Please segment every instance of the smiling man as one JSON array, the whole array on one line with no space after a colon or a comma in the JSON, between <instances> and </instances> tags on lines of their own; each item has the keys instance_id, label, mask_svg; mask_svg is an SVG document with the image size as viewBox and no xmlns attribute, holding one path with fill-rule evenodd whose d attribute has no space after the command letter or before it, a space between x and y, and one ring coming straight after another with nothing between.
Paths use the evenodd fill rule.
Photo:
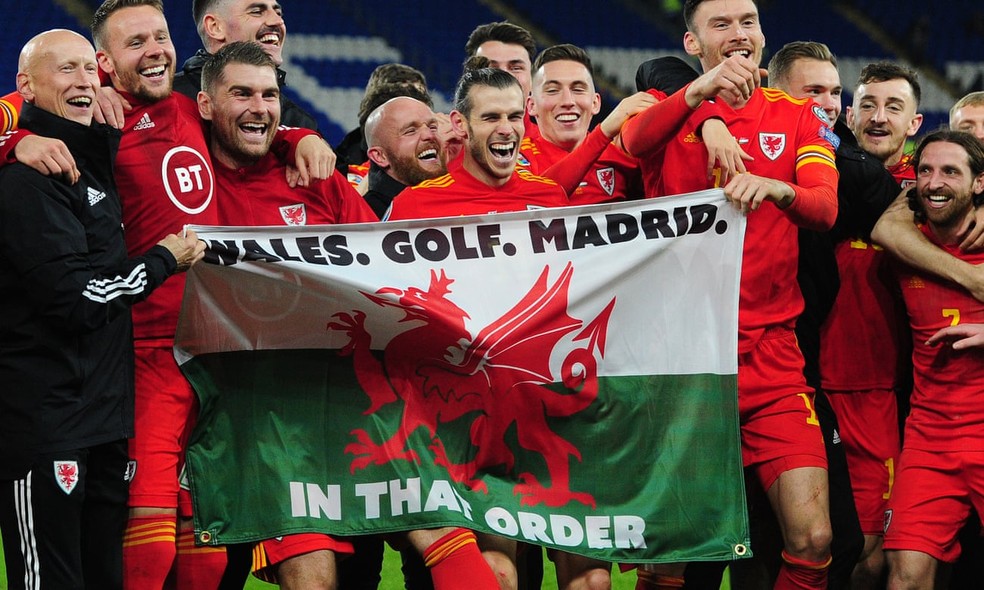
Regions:
<instances>
[{"instance_id":1,"label":"smiling man","mask_svg":"<svg viewBox=\"0 0 984 590\"><path fill-rule=\"evenodd\" d=\"M277 66L278 85L282 88L286 85L286 72L279 67L283 64L283 49L287 33L281 5L274 0L194 0L192 10L195 23L204 47L184 63L174 82L174 89L194 99L201 88L201 75L203 66L208 56L227 44L236 41L253 41L259 43ZM317 130L317 122L314 117L288 98L281 92L280 96L282 125Z\"/></svg>"},{"instance_id":2,"label":"smiling man","mask_svg":"<svg viewBox=\"0 0 984 590\"><path fill-rule=\"evenodd\" d=\"M889 562L889 588L932 588L939 562L953 563L961 553L957 533L975 506L979 514L984 504L984 485L980 477L984 447L984 406L981 402L983 349L975 348L960 350L927 342L939 330L949 326L984 323L984 306L960 286L906 267L898 275L912 330L914 376L910 413L906 421L903 448L895 486L885 514L884 548ZM959 245L974 214L974 201L984 193L984 148L974 136L961 131L938 131L926 137L915 152L916 186L910 193L910 202L918 218L925 222L921 229L928 239L954 256L973 264L984 263L984 254L962 252Z\"/></svg>"},{"instance_id":3,"label":"smiling man","mask_svg":"<svg viewBox=\"0 0 984 590\"><path fill-rule=\"evenodd\" d=\"M906 141L917 133L924 118L917 111L922 94L916 72L897 64L888 62L870 63L862 69L852 105L847 109L847 121L862 147L881 161L904 187L912 183L914 176L911 167L911 158L905 154Z\"/></svg>"},{"instance_id":4,"label":"smiling man","mask_svg":"<svg viewBox=\"0 0 984 590\"><path fill-rule=\"evenodd\" d=\"M651 94L640 92L625 99L589 134L592 117L601 110L601 98L594 86L591 60L584 49L564 43L544 49L536 58L532 80L532 91L527 103L528 112L538 119L539 136L525 137L521 145L522 164L535 173L552 178L562 184L570 196L572 204L591 204L630 198L639 198L643 195L641 175L637 161L611 143L629 116L636 114L657 101Z\"/></svg>"},{"instance_id":5,"label":"smiling man","mask_svg":"<svg viewBox=\"0 0 984 590\"><path fill-rule=\"evenodd\" d=\"M328 224L378 221L377 218L340 172L333 170L329 178L304 187L289 188L285 175L286 163L270 150L280 119L279 89L275 61L255 42L234 42L224 46L206 60L203 68L202 91L198 96L198 108L203 119L210 122L209 147L214 167L219 215L224 224L243 226ZM258 548L260 574L269 580L276 579L286 588L308 589L334 587L336 575L335 553L352 553L351 545L323 534L310 533L285 536L262 542ZM257 433L255 441L272 444L267 437Z\"/></svg>"},{"instance_id":6,"label":"smiling man","mask_svg":"<svg viewBox=\"0 0 984 590\"><path fill-rule=\"evenodd\" d=\"M393 202L388 216L388 220L426 218L493 213L568 205L565 191L553 181L516 170L520 144L524 136L524 100L522 88L516 78L500 69L484 68L466 72L458 83L451 118L453 129L466 141L461 166L451 166L448 174L423 182L400 193Z\"/></svg>"},{"instance_id":7,"label":"smiling man","mask_svg":"<svg viewBox=\"0 0 984 590\"><path fill-rule=\"evenodd\" d=\"M0 304L5 313L1 332L0 377L5 385L0 405L0 531L3 535L7 580L11 589L56 588L121 588L123 584L122 551L127 515L127 490L133 471L126 440L134 434L132 304L145 299L170 276L199 259L204 251L193 232L182 238L172 234L158 242L164 231L138 256L128 257L122 234L121 202L112 175L120 134L107 126L91 124L99 78L95 51L87 40L72 31L54 30L37 35L22 48L16 85L25 102L19 124L36 134L63 140L78 163L82 177L73 185L48 177L18 162L0 170Z\"/></svg>"},{"instance_id":8,"label":"smiling man","mask_svg":"<svg viewBox=\"0 0 984 590\"><path fill-rule=\"evenodd\" d=\"M647 195L672 195L722 186L726 198L748 214L742 261L738 326L738 402L741 425L743 465L755 475L779 520L783 538L782 564L774 588L826 588L831 543L826 452L813 405L813 392L803 376L803 357L794 335L794 325L803 308L803 296L796 282L798 259L797 228L829 230L837 215L837 174L826 113L809 99L794 99L782 91L760 87L759 66L765 41L754 0L687 0L683 9L687 28L683 41L687 53L698 58L705 73L680 92L631 119L622 128L622 140L629 153L640 157ZM705 167L693 164L708 161L708 148L697 136L703 122L720 118L752 159L743 162L748 169L728 180L726 172L717 167L709 177ZM681 583L682 568L657 568L652 585ZM683 127L669 137L659 128L670 128L663 105L684 105L676 115Z\"/></svg>"}]
</instances>

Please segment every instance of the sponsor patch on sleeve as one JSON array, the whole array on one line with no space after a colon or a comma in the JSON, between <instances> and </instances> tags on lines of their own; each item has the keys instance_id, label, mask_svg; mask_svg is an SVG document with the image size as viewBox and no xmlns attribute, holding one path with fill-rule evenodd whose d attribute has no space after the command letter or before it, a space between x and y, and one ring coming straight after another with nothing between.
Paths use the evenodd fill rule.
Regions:
<instances>
[{"instance_id":1,"label":"sponsor patch on sleeve","mask_svg":"<svg viewBox=\"0 0 984 590\"><path fill-rule=\"evenodd\" d=\"M830 142L835 150L839 147L841 140L833 131L830 127L823 127L818 130L818 135L823 138Z\"/></svg>"}]
</instances>

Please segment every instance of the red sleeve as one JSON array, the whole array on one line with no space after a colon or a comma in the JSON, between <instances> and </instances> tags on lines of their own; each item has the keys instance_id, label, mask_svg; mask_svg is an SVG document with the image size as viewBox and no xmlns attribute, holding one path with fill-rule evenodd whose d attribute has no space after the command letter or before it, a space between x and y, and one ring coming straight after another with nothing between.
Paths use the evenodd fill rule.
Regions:
<instances>
[{"instance_id":1,"label":"red sleeve","mask_svg":"<svg viewBox=\"0 0 984 590\"><path fill-rule=\"evenodd\" d=\"M14 151L17 144L30 132L22 130L17 130L17 125L24 98L16 91L0 97L0 166L16 162Z\"/></svg>"},{"instance_id":2,"label":"red sleeve","mask_svg":"<svg viewBox=\"0 0 984 590\"><path fill-rule=\"evenodd\" d=\"M813 230L826 231L832 227L836 219L837 211L837 192L838 176L833 145L827 140L828 135L826 124L819 120L810 107L802 108L798 126L795 178L795 184L791 185L796 194L792 203L784 211L788 218L798 226Z\"/></svg>"},{"instance_id":3,"label":"red sleeve","mask_svg":"<svg viewBox=\"0 0 984 590\"><path fill-rule=\"evenodd\" d=\"M631 118L623 125L620 133L622 142L626 152L635 157L641 157L664 146L681 128L693 111L686 102L685 95L688 85L667 98L662 92L652 89L647 91L661 101Z\"/></svg>"},{"instance_id":4,"label":"red sleeve","mask_svg":"<svg viewBox=\"0 0 984 590\"><path fill-rule=\"evenodd\" d=\"M786 216L796 225L803 228L820 231L827 231L833 226L837 212L837 188L838 174L836 168L831 165L814 164L800 168L797 172L797 184L791 185L796 195L791 205L784 209Z\"/></svg>"},{"instance_id":5,"label":"red sleeve","mask_svg":"<svg viewBox=\"0 0 984 590\"><path fill-rule=\"evenodd\" d=\"M8 94L0 98L0 135L16 129L21 108L23 101L23 97L16 91Z\"/></svg>"},{"instance_id":6,"label":"red sleeve","mask_svg":"<svg viewBox=\"0 0 984 590\"><path fill-rule=\"evenodd\" d=\"M589 133L581 144L569 154L544 171L539 175L555 181L564 189L567 195L572 195L597 160L611 143L611 139L606 137L598 124L591 133Z\"/></svg>"},{"instance_id":7,"label":"red sleeve","mask_svg":"<svg viewBox=\"0 0 984 590\"><path fill-rule=\"evenodd\" d=\"M283 126L280 126L277 131L271 149L282 162L292 166L296 164L295 155L297 145L301 140L310 135L321 136L318 132L309 129Z\"/></svg>"}]
</instances>

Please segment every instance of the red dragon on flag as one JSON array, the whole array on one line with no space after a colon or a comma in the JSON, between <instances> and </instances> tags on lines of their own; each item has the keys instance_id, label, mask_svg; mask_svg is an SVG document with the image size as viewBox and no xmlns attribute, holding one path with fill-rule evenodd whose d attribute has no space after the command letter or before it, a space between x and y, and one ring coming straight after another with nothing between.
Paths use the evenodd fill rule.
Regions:
<instances>
[{"instance_id":1,"label":"red dragon on flag","mask_svg":"<svg viewBox=\"0 0 984 590\"><path fill-rule=\"evenodd\" d=\"M355 455L350 467L353 473L368 466L402 460L420 463L420 455L408 446L408 437L420 428L426 428L437 465L445 467L452 478L476 490L488 491L480 475L489 470L512 470L516 458L506 442L507 430L514 425L519 446L544 457L550 482L541 482L531 473L517 474L514 493L522 496L522 505L562 506L574 500L595 507L592 494L570 490L570 457L581 460L579 449L551 429L547 419L572 416L589 407L598 395L597 363L604 355L608 322L615 303L614 297L590 323L569 316L568 294L574 271L570 262L552 284L547 266L525 296L503 315L473 336L465 326L469 315L449 298L452 279L433 271L426 291L412 286L405 289L386 287L363 295L377 305L399 308L406 315L398 323L414 324L388 341L380 359L371 349L372 337L365 327L365 312L337 313L327 329L344 332L350 339L339 354L351 356L359 384L370 400L367 416L390 404L404 402L400 426L386 441L376 442L365 429L351 431L357 441L347 445L344 452ZM468 461L454 462L438 435L437 425L464 417L476 413L470 429L470 442L475 448ZM555 351L563 355L559 380L550 364Z\"/></svg>"}]
</instances>

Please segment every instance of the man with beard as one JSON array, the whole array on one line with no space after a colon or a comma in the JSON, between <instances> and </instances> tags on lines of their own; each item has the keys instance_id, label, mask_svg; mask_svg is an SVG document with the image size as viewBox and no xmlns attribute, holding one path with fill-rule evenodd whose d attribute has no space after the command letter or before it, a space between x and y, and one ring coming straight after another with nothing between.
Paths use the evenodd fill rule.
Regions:
<instances>
[{"instance_id":1,"label":"man with beard","mask_svg":"<svg viewBox=\"0 0 984 590\"><path fill-rule=\"evenodd\" d=\"M175 55L161 3L157 0L106 0L93 15L92 31L99 63L119 93L134 108L127 112L115 173L122 201L126 243L130 252L146 251L162 227L178 227L189 223L211 225L220 222L215 205L212 168L196 103L172 90ZM184 283L175 279L133 309L136 368L135 438L131 440L130 453L138 466L130 487L130 517L124 542L125 586L132 589L161 588L173 567L178 588L215 588L226 564L222 548L195 546L189 497L178 489L185 445L197 413L197 398L174 361L172 346ZM306 141L316 152L325 142L308 130L278 134L278 153L288 151L282 138L296 140L300 151ZM176 530L179 505L181 518L180 532Z\"/></svg>"},{"instance_id":2,"label":"man with beard","mask_svg":"<svg viewBox=\"0 0 984 590\"><path fill-rule=\"evenodd\" d=\"M984 322L984 306L961 287L930 274L903 267L897 274L910 320L913 338L914 385L894 491L886 511L884 547L889 565L889 588L931 588L940 562L954 562L961 552L957 534L973 508L984 514L984 484L980 477L984 452L984 408L979 397L984 384L980 369L984 356L984 349L932 345L943 327ZM928 239L954 256L972 264L984 263L984 253L969 254L958 248L974 215L974 204L984 191L984 146L970 134L957 131L938 131L924 138L915 154L916 186L910 193L910 203Z\"/></svg>"},{"instance_id":3,"label":"man with beard","mask_svg":"<svg viewBox=\"0 0 984 590\"><path fill-rule=\"evenodd\" d=\"M568 205L565 191L552 180L517 171L516 164L524 131L525 106L522 87L514 76L500 69L481 68L466 71L458 83L450 119L455 132L465 143L461 161L452 166L448 173L407 188L396 196L387 215L387 220L417 219L521 211L531 209ZM478 544L496 576L508 589L517 587L516 553L517 543L512 540L484 534L478 536ZM416 154L426 153L435 148L426 148ZM435 125L428 130L432 133L437 130Z\"/></svg>"},{"instance_id":4,"label":"man with beard","mask_svg":"<svg viewBox=\"0 0 984 590\"><path fill-rule=\"evenodd\" d=\"M670 195L723 186L725 197L748 213L740 288L738 355L738 401L741 425L743 464L754 471L779 520L784 545L776 589L826 587L831 538L825 448L813 406L813 393L802 373L803 359L794 335L794 323L804 304L797 283L797 227L828 230L835 219L837 174L826 114L814 111L812 100L793 99L781 91L759 88L759 66L765 41L754 0L688 0L684 6L686 52L699 58L705 73L682 91L685 107L677 120L683 124L672 138L655 130L667 126L661 105L681 104L676 94L625 123L621 138L629 153L641 158L647 195ZM745 163L748 172L732 176L721 165L708 177L705 168L692 163L707 160L707 150L696 135L700 125L709 118L720 118L753 158ZM658 568L650 577L652 585L682 584L683 566ZM702 100L717 95L715 104Z\"/></svg>"},{"instance_id":5,"label":"man with beard","mask_svg":"<svg viewBox=\"0 0 984 590\"><path fill-rule=\"evenodd\" d=\"M366 120L365 133L370 164L368 176L368 189L364 198L380 217L384 216L393 199L408 186L414 186L426 180L440 176L447 172L446 155L439 141L437 117L430 108L419 99L408 96L399 96L390 99L372 111Z\"/></svg>"},{"instance_id":6,"label":"man with beard","mask_svg":"<svg viewBox=\"0 0 984 590\"><path fill-rule=\"evenodd\" d=\"M370 222L379 220L340 173L335 170L329 179L292 189L288 186L285 173L286 164L270 150L280 119L279 88L275 61L255 42L234 42L224 46L205 60L202 73L203 90L198 97L198 108L203 119L210 122L209 146L216 178L216 197L219 217L225 224L245 226L323 224ZM323 534L310 533L285 536L263 542L258 549L260 575L269 580L278 579L284 588L329 588L335 585L335 553L351 553L351 545ZM254 439L270 445L271 438L258 435Z\"/></svg>"},{"instance_id":7,"label":"man with beard","mask_svg":"<svg viewBox=\"0 0 984 590\"><path fill-rule=\"evenodd\" d=\"M194 0L192 7L194 20L204 47L185 62L174 80L174 90L195 99L201 88L202 68L208 56L227 44L236 41L253 41L260 44L277 66L278 83L281 89L286 85L286 72L279 68L283 62L282 50L286 39L286 28L280 4L274 0ZM317 130L317 122L314 117L305 111L281 92L280 99L283 125Z\"/></svg>"},{"instance_id":8,"label":"man with beard","mask_svg":"<svg viewBox=\"0 0 984 590\"><path fill-rule=\"evenodd\" d=\"M394 200L387 216L387 220L412 219L504 212L567 205L566 193L555 182L516 170L520 143L523 139L525 109L522 88L516 78L502 70L483 68L466 72L459 82L455 93L454 108L449 117L456 133L466 139L461 166L452 166L448 173L404 190Z\"/></svg>"}]
</instances>

